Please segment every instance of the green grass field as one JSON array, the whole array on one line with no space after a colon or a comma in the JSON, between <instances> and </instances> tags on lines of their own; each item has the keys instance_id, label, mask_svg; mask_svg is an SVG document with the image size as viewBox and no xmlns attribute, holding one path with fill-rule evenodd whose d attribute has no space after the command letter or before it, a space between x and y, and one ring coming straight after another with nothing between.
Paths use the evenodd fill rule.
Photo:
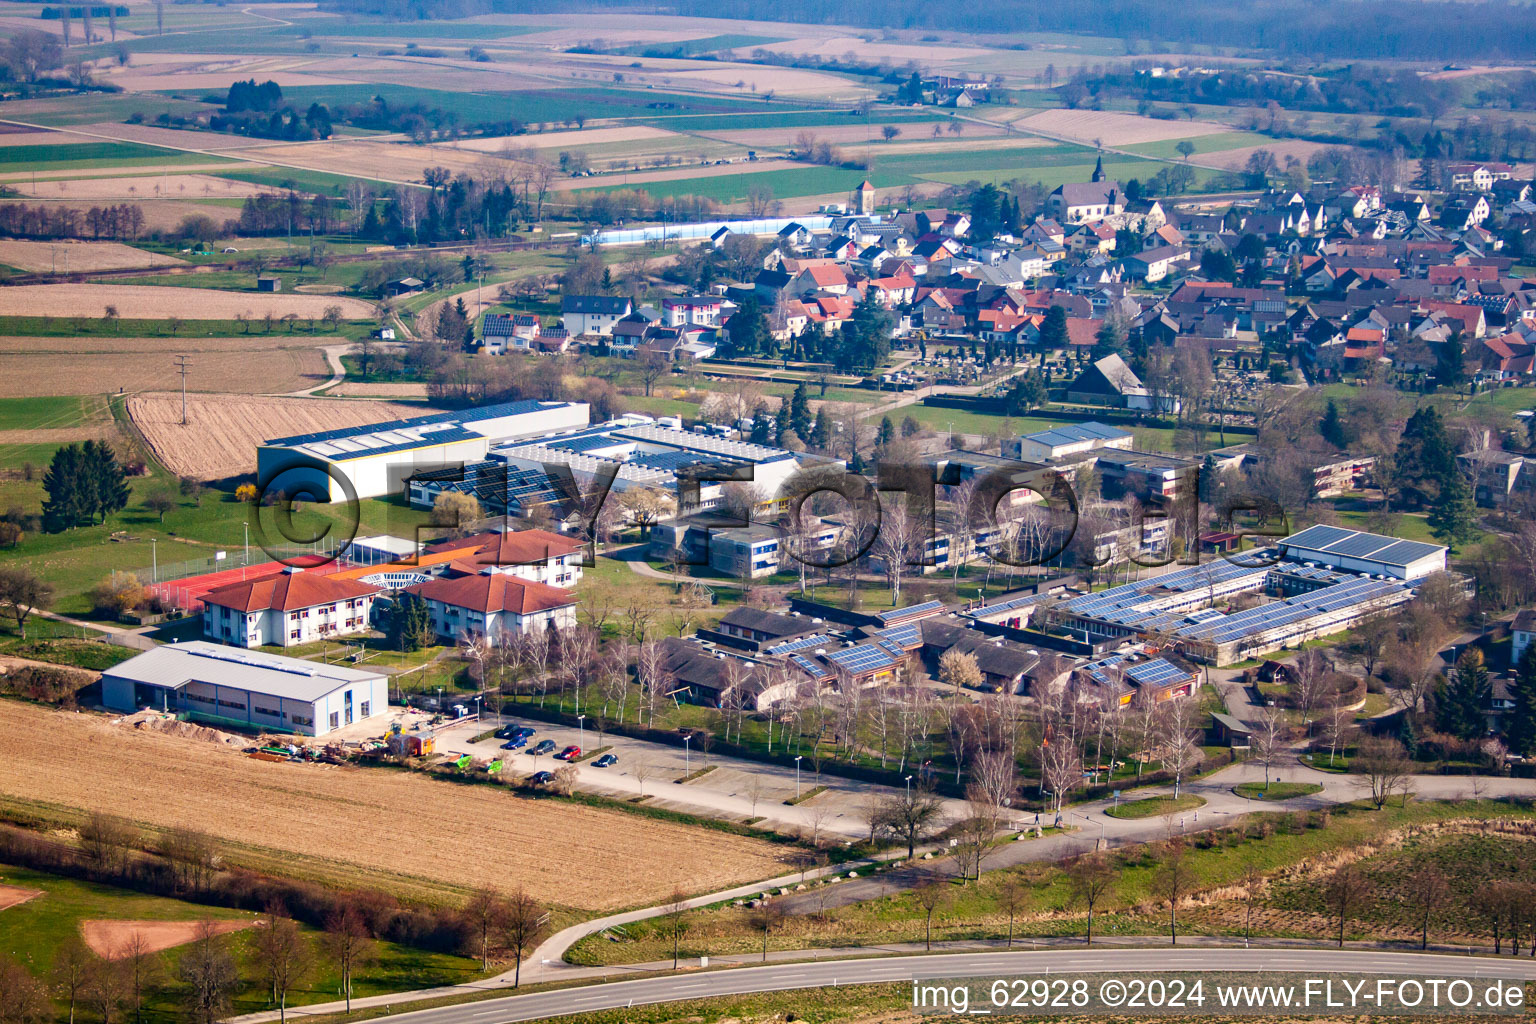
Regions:
<instances>
[{"instance_id":1,"label":"green grass field","mask_svg":"<svg viewBox=\"0 0 1536 1024\"><path fill-rule=\"evenodd\" d=\"M353 21L343 19L307 18L300 23L280 30L275 34L329 37L343 37L355 39L460 40L479 41L512 37L545 30L527 26L502 25L463 21L424 22L420 21L399 22Z\"/></svg>"},{"instance_id":2,"label":"green grass field","mask_svg":"<svg viewBox=\"0 0 1536 1024\"><path fill-rule=\"evenodd\" d=\"M1196 155L1224 150L1265 144L1274 141L1258 133L1246 132L1220 132L1207 135L1193 136L1185 140L1169 139L1117 147L1145 156L1170 160L1183 160L1183 155L1177 148L1182 141L1187 141L1194 145Z\"/></svg>"},{"instance_id":3,"label":"green grass field","mask_svg":"<svg viewBox=\"0 0 1536 1024\"><path fill-rule=\"evenodd\" d=\"M146 94L122 94L97 93L0 103L0 117L36 124L61 127L110 121L122 121L137 112L152 118L163 112L187 116L205 112L213 108L206 104Z\"/></svg>"},{"instance_id":4,"label":"green grass field","mask_svg":"<svg viewBox=\"0 0 1536 1024\"><path fill-rule=\"evenodd\" d=\"M1200 797L1184 794L1176 798L1169 796L1152 797L1136 800L1120 802L1118 805L1104 811L1107 816L1123 819L1139 819L1192 811L1204 805L1206 801Z\"/></svg>"},{"instance_id":5,"label":"green grass field","mask_svg":"<svg viewBox=\"0 0 1536 1024\"><path fill-rule=\"evenodd\" d=\"M41 895L2 912L8 943L6 950L41 978L47 979L59 949L88 920L254 922L258 914L142 894L117 887L75 880L0 864L0 883L41 891ZM482 978L479 961L456 956L436 954L388 942L376 941L369 943L369 963L354 974L354 998L412 988L459 984ZM252 954L252 930L236 931L225 940L235 958L240 978L231 1009L237 1014L268 1010L270 991L261 978ZM160 977L149 999L143 1019L148 1024L168 1024L183 1019L182 986L175 979L175 966L186 947L176 947L156 956ZM305 927L303 933L311 952L312 968L288 996L289 1007L336 999L340 980L321 950L318 931Z\"/></svg>"},{"instance_id":6,"label":"green grass field","mask_svg":"<svg viewBox=\"0 0 1536 1024\"><path fill-rule=\"evenodd\" d=\"M1250 782L1238 784L1232 788L1236 795L1255 800L1281 801L1321 792L1323 788L1320 784L1309 783L1272 781L1266 789L1263 782Z\"/></svg>"},{"instance_id":7,"label":"green grass field","mask_svg":"<svg viewBox=\"0 0 1536 1024\"><path fill-rule=\"evenodd\" d=\"M0 169L8 172L23 171L79 170L130 167L147 164L176 166L182 164L219 164L227 162L220 157L188 153L166 148L126 142L70 142L62 145L25 145L0 147Z\"/></svg>"},{"instance_id":8,"label":"green grass field","mask_svg":"<svg viewBox=\"0 0 1536 1024\"><path fill-rule=\"evenodd\" d=\"M241 557L251 510L224 492L209 490L197 500L177 494L177 480L157 465L151 465L149 476L130 479L130 504L106 522L57 533L29 533L16 548L0 549L0 564L23 564L55 587L54 610L73 615L88 615L92 610L88 592L114 571L141 573L149 583L151 566L211 559L217 550L226 550L231 558ZM0 468L34 467L34 479L0 479L0 508L18 507L26 514L39 514L44 496L42 477L58 443L0 444ZM100 420L100 398L11 399L0 403L0 423L15 423L33 415L46 416L49 427L67 427ZM429 514L395 503L366 499L356 507L357 534L387 533L408 538ZM305 504L294 514L293 537L345 537L352 528L353 518L346 506ZM173 495L178 503L162 520L143 506L147 497L158 492ZM289 547L267 509L258 521L272 543ZM254 526L250 534L253 561L264 557L259 550L261 534Z\"/></svg>"},{"instance_id":9,"label":"green grass field","mask_svg":"<svg viewBox=\"0 0 1536 1024\"><path fill-rule=\"evenodd\" d=\"M360 85L297 86L284 90L284 99L300 107L316 101L333 106L371 101L377 94L392 104L408 105L418 103L457 114L462 125L517 119L528 124L571 120L575 118L639 118L661 114L729 114L755 110L772 111L796 110L797 105L757 98L674 93L652 90L594 87L474 93L462 93L400 85L370 84Z\"/></svg>"},{"instance_id":10,"label":"green grass field","mask_svg":"<svg viewBox=\"0 0 1536 1024\"><path fill-rule=\"evenodd\" d=\"M1524 874L1530 870L1524 840L1492 834L1478 851L1444 847L1433 832L1438 823L1502 819L1528 824L1533 812L1514 803L1464 802L1411 802L1405 809L1394 802L1379 813L1356 803L1321 812L1284 813L1282 808L1255 810L1248 828L1189 838L1185 858L1195 891L1234 885L1250 866L1267 875L1338 851L1377 845L1407 829L1421 830L1421 844L1440 851L1435 860L1460 892L1501 870ZM1030 900L1015 922L1016 935L1082 936L1084 911L1072 898L1069 879L1059 866L1027 864L1024 868L987 872L980 881L946 887L946 904L933 916L934 941L1004 937L1009 919L998 903L999 882L1015 872L1025 880ZM830 910L823 918L793 917L770 935L769 950L923 941L925 915L909 891ZM1167 934L1167 911L1157 905L1153 889L1160 862L1155 843L1110 852L1115 880L1096 914L1095 931L1099 936ZM762 933L748 926L740 909L725 906L691 912L682 950L684 957L760 950ZM630 963L671 957L671 940L655 922L626 926L623 936L592 936L575 946L571 958L580 964ZM1224 915L1200 901L1202 910L1181 914L1181 934L1242 935L1240 907ZM1271 923L1255 922L1255 934L1316 939L1316 919L1303 916ZM1269 899L1270 906L1296 900L1298 909L1313 913L1321 894L1318 879L1308 878L1295 882L1295 895ZM1403 903L1399 889L1385 885L1376 904L1388 915L1397 899L1397 920L1382 919L1386 927L1402 927Z\"/></svg>"}]
</instances>

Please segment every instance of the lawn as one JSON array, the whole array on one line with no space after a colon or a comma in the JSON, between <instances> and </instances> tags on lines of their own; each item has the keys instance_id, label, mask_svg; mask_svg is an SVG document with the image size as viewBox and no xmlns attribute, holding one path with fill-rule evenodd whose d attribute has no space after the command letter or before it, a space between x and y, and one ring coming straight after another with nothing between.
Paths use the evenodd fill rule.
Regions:
<instances>
[{"instance_id":1,"label":"lawn","mask_svg":"<svg viewBox=\"0 0 1536 1024\"><path fill-rule=\"evenodd\" d=\"M143 894L129 890L0 865L0 883L43 891L41 896L3 911L8 943L6 951L46 979L61 945L88 920L199 921L253 921L257 914ZM371 962L354 975L355 998L414 988L459 984L482 978L479 961L375 940L369 950ZM234 932L227 940L241 975L231 1010L237 1015L269 1009L269 991L253 961L251 930ZM312 954L313 968L288 996L289 1007L336 999L340 979L322 953L318 931L305 927L302 932ZM156 956L162 979L150 996L143 1019L148 1024L169 1024L184 1019L181 986L171 980L184 947L170 949Z\"/></svg>"},{"instance_id":2,"label":"lawn","mask_svg":"<svg viewBox=\"0 0 1536 1024\"><path fill-rule=\"evenodd\" d=\"M1207 802L1203 798L1187 794L1183 794L1176 798L1169 796L1161 796L1121 802L1105 811L1106 815L1122 819L1139 819L1196 810Z\"/></svg>"},{"instance_id":3,"label":"lawn","mask_svg":"<svg viewBox=\"0 0 1536 1024\"><path fill-rule=\"evenodd\" d=\"M1233 787L1233 793L1247 799L1281 801L1322 792L1322 785L1314 783L1288 782L1272 781L1266 789L1263 782L1248 782L1239 784Z\"/></svg>"},{"instance_id":4,"label":"lawn","mask_svg":"<svg viewBox=\"0 0 1536 1024\"><path fill-rule=\"evenodd\" d=\"M139 653L133 649L105 643L106 634L34 616L27 623L27 639L23 640L9 626L0 632L0 655L22 658L75 667L93 671L103 671Z\"/></svg>"},{"instance_id":5,"label":"lawn","mask_svg":"<svg viewBox=\"0 0 1536 1024\"><path fill-rule=\"evenodd\" d=\"M1188 837L1185 857L1194 893L1236 885L1250 866L1267 876L1346 849L1391 848L1388 840L1413 829L1433 841L1434 828L1441 823L1487 820L1513 821L1516 828L1530 825L1533 811L1513 803L1469 802L1417 802L1376 812L1358 804L1311 812L1256 811L1240 828ZM933 940L999 939L1008 933L1008 916L998 905L999 883L1010 875L1025 880L1029 900L1014 923L1020 936L1082 936L1084 913L1062 868L1044 864L986 873L980 881L945 887L945 903L933 917ZM790 918L770 935L769 950L923 941L923 912L910 892L902 892L813 915ZM1115 880L1097 910L1095 932L1103 936L1166 934L1167 915L1153 895L1159 865L1158 844L1123 848L1109 854ZM681 952L685 958L761 950L762 932L749 926L741 909L723 906L690 912ZM1487 871L1529 872L1525 840L1495 833L1476 839L1486 848L1473 851L1436 843L1437 862L1458 888L1487 876ZM571 960L582 964L643 962L671 956L671 941L658 922L645 922L581 941L572 951ZM1255 920L1254 933L1316 939L1319 889L1316 878L1304 878L1269 906L1306 901L1302 914L1265 916ZM1181 916L1181 934L1243 934L1240 898L1228 895L1224 905L1198 896ZM1402 896L1394 886L1384 886L1378 904L1385 915ZM1391 922L1398 930L1376 936L1403 938L1400 920ZM1452 851L1478 855L1458 864Z\"/></svg>"},{"instance_id":6,"label":"lawn","mask_svg":"<svg viewBox=\"0 0 1536 1024\"><path fill-rule=\"evenodd\" d=\"M196 499L177 494L177 480L157 465L151 465L149 475L130 479L130 505L104 523L57 533L28 534L16 548L0 550L0 564L24 564L55 587L54 610L75 616L92 612L88 591L114 571L142 573L148 583L152 565L163 567L182 561L207 561L220 549L237 558L242 554L250 508L223 491L209 490ZM0 482L0 507L18 506L26 513L39 513L44 495L41 477L58 444L0 445L0 466L19 467L30 461L35 471L33 480L16 479ZM92 399L47 398L0 401L0 423L12 423L32 412L51 415L48 426L65 427L92 420ZM410 537L418 524L425 523L429 514L394 502L371 499L359 502L357 535L384 533ZM346 536L351 523L345 506L305 503L295 514L293 536L313 536L329 529L332 536ZM177 505L162 518L143 507L146 497L162 491L174 495ZM268 509L259 520L272 539L282 543ZM257 530L251 530L252 559L259 559Z\"/></svg>"}]
</instances>

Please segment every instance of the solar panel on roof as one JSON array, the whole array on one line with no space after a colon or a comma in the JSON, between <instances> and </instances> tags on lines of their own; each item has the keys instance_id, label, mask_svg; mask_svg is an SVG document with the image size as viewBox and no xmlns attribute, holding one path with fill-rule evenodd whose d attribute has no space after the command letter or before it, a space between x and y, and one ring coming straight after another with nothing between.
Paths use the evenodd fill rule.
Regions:
<instances>
[{"instance_id":1,"label":"solar panel on roof","mask_svg":"<svg viewBox=\"0 0 1536 1024\"><path fill-rule=\"evenodd\" d=\"M918 645L921 640L921 633L919 625L915 623L910 623L886 628L880 631L882 636L903 648Z\"/></svg>"},{"instance_id":2,"label":"solar panel on roof","mask_svg":"<svg viewBox=\"0 0 1536 1024\"><path fill-rule=\"evenodd\" d=\"M883 622L889 622L926 614L943 608L943 603L939 601L929 601L899 609L894 609L877 613L876 617Z\"/></svg>"},{"instance_id":3,"label":"solar panel on roof","mask_svg":"<svg viewBox=\"0 0 1536 1024\"><path fill-rule=\"evenodd\" d=\"M787 654L792 652L818 648L831 643L831 638L820 633L770 646L765 651L774 654Z\"/></svg>"},{"instance_id":4,"label":"solar panel on roof","mask_svg":"<svg viewBox=\"0 0 1536 1024\"><path fill-rule=\"evenodd\" d=\"M1390 538L1366 533L1359 533L1326 547L1327 553L1346 557L1371 557L1374 553L1392 545L1394 541Z\"/></svg>"},{"instance_id":5,"label":"solar panel on roof","mask_svg":"<svg viewBox=\"0 0 1536 1024\"><path fill-rule=\"evenodd\" d=\"M1321 549L1348 537L1356 531L1325 525L1315 525L1279 542L1283 546L1313 547Z\"/></svg>"},{"instance_id":6,"label":"solar panel on roof","mask_svg":"<svg viewBox=\"0 0 1536 1024\"><path fill-rule=\"evenodd\" d=\"M1373 557L1387 564L1405 566L1419 559L1435 553L1440 550L1440 546L1421 542L1401 540L1378 552Z\"/></svg>"}]
</instances>

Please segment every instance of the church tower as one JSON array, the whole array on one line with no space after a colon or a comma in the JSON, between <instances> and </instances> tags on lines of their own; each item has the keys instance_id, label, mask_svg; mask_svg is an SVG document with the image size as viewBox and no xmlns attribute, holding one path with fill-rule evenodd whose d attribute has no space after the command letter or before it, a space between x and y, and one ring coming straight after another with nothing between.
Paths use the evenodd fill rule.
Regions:
<instances>
[{"instance_id":1,"label":"church tower","mask_svg":"<svg viewBox=\"0 0 1536 1024\"><path fill-rule=\"evenodd\" d=\"M853 212L860 215L871 215L875 213L876 191L873 185L866 179L855 191L852 204Z\"/></svg>"},{"instance_id":2,"label":"church tower","mask_svg":"<svg viewBox=\"0 0 1536 1024\"><path fill-rule=\"evenodd\" d=\"M1100 154L1097 159L1095 168L1092 174L1091 181L1095 183L1102 182L1105 178L1104 170L1102 164L1102 155Z\"/></svg>"}]
</instances>

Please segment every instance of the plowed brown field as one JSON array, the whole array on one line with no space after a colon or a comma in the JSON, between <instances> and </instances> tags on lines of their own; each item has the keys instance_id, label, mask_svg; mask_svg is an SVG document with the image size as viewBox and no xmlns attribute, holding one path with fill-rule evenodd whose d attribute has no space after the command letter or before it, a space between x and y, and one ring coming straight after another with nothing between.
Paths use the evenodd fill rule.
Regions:
<instances>
[{"instance_id":1,"label":"plowed brown field","mask_svg":"<svg viewBox=\"0 0 1536 1024\"><path fill-rule=\"evenodd\" d=\"M102 317L107 306L115 306L123 319L164 319L175 315L184 319L233 319L242 313L259 319L269 311L278 317L291 313L301 317L321 317L328 306L339 306L345 319L364 319L374 316L374 305L357 299L314 295L246 292L179 287L92 284L21 285L0 289L0 315Z\"/></svg>"},{"instance_id":2,"label":"plowed brown field","mask_svg":"<svg viewBox=\"0 0 1536 1024\"><path fill-rule=\"evenodd\" d=\"M489 884L509 891L520 886L542 901L591 913L662 900L677 886L691 892L707 892L781 872L771 845L754 839L558 801L525 798L491 786L466 786L384 769L346 769L259 761L211 744L118 727L98 715L55 712L9 701L0 704L0 798L111 813L157 828L189 826L266 857L284 850L295 870L333 873L360 868L399 878L404 889L415 879L471 888Z\"/></svg>"},{"instance_id":3,"label":"plowed brown field","mask_svg":"<svg viewBox=\"0 0 1536 1024\"><path fill-rule=\"evenodd\" d=\"M318 431L344 428L426 414L427 409L384 402L297 398L195 395L187 398L187 424L181 424L181 395L152 393L131 396L127 404L130 417L162 464L173 473L205 479L216 479L255 471L257 445L268 439Z\"/></svg>"},{"instance_id":4,"label":"plowed brown field","mask_svg":"<svg viewBox=\"0 0 1536 1024\"><path fill-rule=\"evenodd\" d=\"M152 391L180 387L180 378L173 358L178 354L192 354L192 368L188 378L188 389L208 392L281 393L319 384L332 376L325 359L313 340L279 331L224 338L151 338L100 336L74 338L0 337L0 359L7 371L0 375L0 397L106 393Z\"/></svg>"}]
</instances>

